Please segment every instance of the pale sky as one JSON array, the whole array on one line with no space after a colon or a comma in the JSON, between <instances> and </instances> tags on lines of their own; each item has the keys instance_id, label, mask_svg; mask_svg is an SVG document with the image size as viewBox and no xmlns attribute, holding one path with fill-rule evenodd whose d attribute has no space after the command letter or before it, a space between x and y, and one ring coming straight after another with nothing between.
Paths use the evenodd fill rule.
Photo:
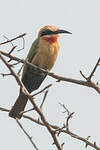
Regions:
<instances>
[{"instance_id":1,"label":"pale sky","mask_svg":"<svg viewBox=\"0 0 100 150\"><path fill-rule=\"evenodd\" d=\"M100 35L100 0L58 0L41 0L43 1L37 0L0 0L0 42L4 40L3 35L7 36L8 38L12 38L16 36L25 32L27 33L25 40L25 50L18 52L14 52L14 55L21 58L25 58L30 48L32 43L37 37L38 32L40 28L46 25L55 25L62 29L65 29L73 33L72 35L61 35L59 39L60 48L59 55L57 59L56 63L52 71L53 72L60 75L77 79L83 79L78 71L82 70L87 77L92 70L97 61L100 56L100 43L99 39ZM63 110L59 104L59 102L65 104L70 111L75 113L74 117L70 121L70 127L73 132L83 137L91 136L91 141L96 141L98 146L100 146L100 132L99 134L100 118L99 116L100 112L100 95L93 89L69 83L65 82L61 82L59 83L55 83L49 91L43 110L46 117L49 122L53 124L64 125L66 115L62 114ZM6 112L0 112L0 148L4 150L16 150L20 149L27 150L27 149L32 150L34 149L29 141L17 124L16 121L9 117ZM43 127L41 127L36 124L25 119L21 119L21 122L27 131L32 137L39 150L56 150L56 146L52 146L53 141L50 135L47 130ZM0 89L1 93L0 107L11 108L15 101L18 95L19 89L18 85L13 77L4 77L0 76ZM65 143L64 150L68 149L71 150L85 150L85 144L73 138L68 135L61 134L59 141ZM40 88L41 89L50 83L57 81L50 77L47 77ZM92 80L100 82L100 68L98 68ZM0 60L0 72L6 72L6 74L8 70ZM8 52L11 47L10 45L5 45L5 46L0 47L0 49ZM40 94L42 95L36 97L38 104L42 99L44 94ZM22 41L19 40L13 43L20 45L18 46L21 47ZM27 110L31 107L30 102L27 106ZM36 117L35 113L28 115ZM88 146L88 150L91 150L92 148Z\"/></svg>"}]
</instances>

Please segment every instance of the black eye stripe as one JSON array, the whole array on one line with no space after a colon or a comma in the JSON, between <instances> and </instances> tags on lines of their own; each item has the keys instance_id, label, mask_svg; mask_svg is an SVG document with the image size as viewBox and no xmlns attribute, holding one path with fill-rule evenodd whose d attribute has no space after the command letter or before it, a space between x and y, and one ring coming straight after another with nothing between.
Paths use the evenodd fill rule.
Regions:
<instances>
[{"instance_id":1,"label":"black eye stripe","mask_svg":"<svg viewBox=\"0 0 100 150\"><path fill-rule=\"evenodd\" d=\"M54 34L54 32L48 29L46 30L41 33L40 32L40 36L49 35Z\"/></svg>"}]
</instances>

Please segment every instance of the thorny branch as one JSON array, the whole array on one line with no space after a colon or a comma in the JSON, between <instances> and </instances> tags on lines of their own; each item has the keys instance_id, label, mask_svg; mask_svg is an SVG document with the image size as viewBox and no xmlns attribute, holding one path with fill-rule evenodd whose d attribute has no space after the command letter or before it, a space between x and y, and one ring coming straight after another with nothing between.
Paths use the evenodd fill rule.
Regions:
<instances>
[{"instance_id":1,"label":"thorny branch","mask_svg":"<svg viewBox=\"0 0 100 150\"><path fill-rule=\"evenodd\" d=\"M81 70L80 73L83 77L84 78L88 81L86 82L91 82L91 80L96 70L99 65L100 61L100 57L97 62L90 75L88 76L90 77L86 77L82 72Z\"/></svg>"},{"instance_id":2,"label":"thorny branch","mask_svg":"<svg viewBox=\"0 0 100 150\"><path fill-rule=\"evenodd\" d=\"M98 60L95 66L89 76L90 77L87 77L80 71L81 74L86 81L73 79L72 78L68 78L57 75L51 72L45 70L34 65L30 63L26 60L22 59L20 59L10 54L14 51L14 49L17 47L13 45L13 43L11 43L12 45L12 48L9 53L6 53L2 51L0 51L0 57L4 63L8 68L10 71L10 73L8 74L0 74L4 76L8 75L12 75L14 76L16 80L23 92L29 99L31 102L33 106L33 108L25 112L27 112L32 110L36 110L36 112L40 115L41 119L41 122L39 119L35 119L29 116L22 114L23 118L27 119L39 125L46 127L51 135L58 150L62 150L63 148L64 143L63 142L60 146L58 139L57 140L57 135L59 135L62 133L68 134L69 135L74 138L84 142L86 144L85 147L89 146L88 145L96 149L96 150L100 150L100 146L99 148L96 144L96 142L93 143L89 141L89 136L86 138L84 138L72 132L69 128L69 121L72 117L74 113L71 113L63 104L59 104L65 109L65 112L67 112L68 116L66 120L66 124L63 125L63 127L60 127L56 125L50 124L46 119L41 109L43 105L46 98L48 92L48 88L49 88L53 85L51 84L47 86L43 89L37 93L31 96L26 89L21 81L20 82L19 75L14 72L12 68L14 66L12 65L16 65L19 63L26 64L32 67L37 71L39 71L38 70L48 74L50 76L58 80L59 81L64 81L73 83L85 86L90 87L94 89L100 94L100 86L92 81L91 79L100 63L100 57ZM38 106L34 101L34 96L38 95L39 94L43 92L45 92L44 97L42 103L39 108ZM27 136L30 141L34 146L36 150L38 150L38 149L35 144L32 140L32 139L29 135L25 130L19 121L16 118L16 120L18 124L21 128L23 131ZM25 42L23 37L27 34L25 33L23 34L18 36L10 40L8 38L6 42L4 42L0 43L0 45L4 45L5 44L13 41L19 38L22 38L23 40L23 45ZM9 112L10 110L0 107L0 110L3 111ZM2 55L6 56L7 57L11 59L7 62ZM13 60L18 62L16 63L11 65L11 64L8 63Z\"/></svg>"},{"instance_id":3,"label":"thorny branch","mask_svg":"<svg viewBox=\"0 0 100 150\"><path fill-rule=\"evenodd\" d=\"M3 44L11 43L11 42L20 38L22 38L27 34L25 33L22 34L10 40L7 39L7 41L0 43L0 45L5 45Z\"/></svg>"},{"instance_id":4,"label":"thorny branch","mask_svg":"<svg viewBox=\"0 0 100 150\"><path fill-rule=\"evenodd\" d=\"M19 77L13 70L9 64L3 57L3 56L0 55L0 57L1 59L8 68L12 74L15 78L16 80L23 92L28 98L32 104L36 111L40 116L42 121L48 130L52 137L54 141L54 143L56 146L58 150L62 150L62 146L60 145L56 136L51 127L51 125L50 127L42 111L41 110L34 101L33 97L31 96L23 84L20 80Z\"/></svg>"},{"instance_id":5,"label":"thorny branch","mask_svg":"<svg viewBox=\"0 0 100 150\"><path fill-rule=\"evenodd\" d=\"M1 54L5 56L10 58L11 59L19 62L24 64L24 63L34 68L35 70L36 68L36 71L40 70L42 72L46 73L50 76L60 81L64 81L77 84L80 85L81 85L93 88L94 89L100 94L100 86L92 81L91 80L89 81L85 80L87 81L74 79L73 78L69 78L61 76L58 75L51 72L50 72L38 67L39 66L34 65L30 63L26 60L17 58L17 57L10 55L9 54L2 51L0 51ZM96 69L98 65L96 65L95 69L96 71ZM100 59L98 60L99 62L100 60ZM95 72L93 71L92 71L93 73ZM82 75L82 72L81 73Z\"/></svg>"},{"instance_id":6,"label":"thorny branch","mask_svg":"<svg viewBox=\"0 0 100 150\"><path fill-rule=\"evenodd\" d=\"M66 126L65 125L62 127L60 127L56 125L49 124L49 126L53 129L54 129L55 134L56 132L60 132L57 134L60 135L60 133L64 133L70 135L71 137L81 141L85 143L86 144L85 147L90 146L97 150L100 150L100 147L97 146L95 141L94 143L90 142L88 137L91 137L89 136L86 138L84 138L76 134L69 130L69 129L68 127L66 131ZM23 118L27 119L41 126L44 126L45 128L45 124L40 121L41 120L35 119L32 117L25 115L23 115ZM8 112L11 110L0 107L1 112L2 111ZM67 123L68 125L69 127L69 122ZM69 117L68 122L70 118L71 117ZM64 129L65 127L65 131Z\"/></svg>"},{"instance_id":7,"label":"thorny branch","mask_svg":"<svg viewBox=\"0 0 100 150\"><path fill-rule=\"evenodd\" d=\"M43 100L40 106L41 110L46 99L48 92L48 90L46 90L44 94Z\"/></svg>"},{"instance_id":8,"label":"thorny branch","mask_svg":"<svg viewBox=\"0 0 100 150\"><path fill-rule=\"evenodd\" d=\"M28 138L36 150L38 150L38 149L35 143L33 141L31 136L30 138L30 136L25 130L22 125L18 120L17 118L16 121L25 134Z\"/></svg>"}]
</instances>

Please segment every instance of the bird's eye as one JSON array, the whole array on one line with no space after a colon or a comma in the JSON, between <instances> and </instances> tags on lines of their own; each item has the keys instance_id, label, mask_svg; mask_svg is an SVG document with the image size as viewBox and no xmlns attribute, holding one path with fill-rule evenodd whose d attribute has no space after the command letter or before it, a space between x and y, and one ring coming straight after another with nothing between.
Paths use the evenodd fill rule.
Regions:
<instances>
[{"instance_id":1,"label":"bird's eye","mask_svg":"<svg viewBox=\"0 0 100 150\"><path fill-rule=\"evenodd\" d=\"M54 32L48 29L40 33L40 36L49 35L54 34Z\"/></svg>"}]
</instances>

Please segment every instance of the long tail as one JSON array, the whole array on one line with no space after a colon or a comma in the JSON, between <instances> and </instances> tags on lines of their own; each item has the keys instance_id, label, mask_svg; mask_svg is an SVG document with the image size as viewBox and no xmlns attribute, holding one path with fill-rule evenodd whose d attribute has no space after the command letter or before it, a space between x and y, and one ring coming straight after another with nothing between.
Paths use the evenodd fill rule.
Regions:
<instances>
[{"instance_id":1,"label":"long tail","mask_svg":"<svg viewBox=\"0 0 100 150\"><path fill-rule=\"evenodd\" d=\"M9 114L9 116L13 118L18 118L19 120L22 116L21 112L23 112L27 103L28 99L21 91L19 95L19 96L16 101L14 105L10 111Z\"/></svg>"},{"instance_id":2,"label":"long tail","mask_svg":"<svg viewBox=\"0 0 100 150\"><path fill-rule=\"evenodd\" d=\"M47 74L43 73L45 74L42 73L42 76L40 72L40 75L35 73L34 74L34 69L33 72L31 72L32 70L30 67L29 70L26 71L26 73L23 78L22 81L24 85L29 92L30 93L35 90L38 89L41 84L45 78ZM18 118L19 120L22 116L21 112L23 112L27 103L28 99L21 91L20 89L20 93L19 96L16 101L14 105L9 113L9 116L13 118Z\"/></svg>"}]
</instances>

